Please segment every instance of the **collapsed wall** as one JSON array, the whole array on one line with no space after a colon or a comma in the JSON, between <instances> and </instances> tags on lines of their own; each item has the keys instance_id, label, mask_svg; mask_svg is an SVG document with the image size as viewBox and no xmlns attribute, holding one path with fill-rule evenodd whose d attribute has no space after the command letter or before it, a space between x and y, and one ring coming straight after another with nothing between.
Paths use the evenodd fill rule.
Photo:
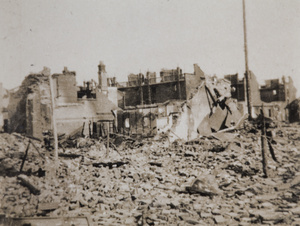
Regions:
<instances>
[{"instance_id":1,"label":"collapsed wall","mask_svg":"<svg viewBox=\"0 0 300 226\"><path fill-rule=\"evenodd\" d=\"M236 100L231 98L230 87L230 83L223 79L218 79L215 77L206 76L205 80L202 83L191 95L191 97L182 105L179 117L176 123L172 125L170 136L171 141L179 138L185 140L191 140L203 136L209 135L212 133L231 126L237 124L242 115L238 108Z\"/></svg>"},{"instance_id":2,"label":"collapsed wall","mask_svg":"<svg viewBox=\"0 0 300 226\"><path fill-rule=\"evenodd\" d=\"M15 93L11 93L9 102L8 107L8 117L9 119L8 132L15 132L22 133L39 138L43 137L42 136L42 131L46 130L51 128L50 99L50 89L48 75L48 70L45 70L40 73L36 74L31 74L26 77L19 88Z\"/></svg>"}]
</instances>

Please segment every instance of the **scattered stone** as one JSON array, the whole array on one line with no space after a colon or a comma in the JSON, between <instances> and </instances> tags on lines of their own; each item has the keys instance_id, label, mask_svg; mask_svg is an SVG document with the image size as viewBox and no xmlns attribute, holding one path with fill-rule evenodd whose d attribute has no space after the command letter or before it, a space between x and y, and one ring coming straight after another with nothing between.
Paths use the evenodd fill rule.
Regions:
<instances>
[{"instance_id":1,"label":"scattered stone","mask_svg":"<svg viewBox=\"0 0 300 226\"><path fill-rule=\"evenodd\" d=\"M222 215L218 215L214 217L215 222L218 224L222 224L226 222L226 220Z\"/></svg>"},{"instance_id":2,"label":"scattered stone","mask_svg":"<svg viewBox=\"0 0 300 226\"><path fill-rule=\"evenodd\" d=\"M26 176L34 186L40 189L40 195L35 195L27 188L18 183L16 175L8 176L0 176L0 194L4 195L0 203L0 211L6 216L21 217L19 216L33 217L38 215L55 216L78 216L84 214L89 214L95 225L206 225L258 225L262 224L295 225L300 216L299 203L299 191L300 179L299 155L291 151L293 147L300 147L300 139L292 142L285 142L284 147L279 143L273 146L279 161L275 164L271 159L270 166L275 172L274 176L267 178L262 178L261 151L255 135L241 129L234 137L234 141L228 140L224 141L211 137L203 137L192 142L186 143L180 141L166 145L157 140L141 140L137 142L123 138L117 150L110 148L108 154L103 141L80 139L82 148L65 148L63 154L58 159L58 164L54 167L52 160L52 153L39 147L44 159L35 152L29 152L23 172L32 172ZM10 164L8 168L18 169L21 164L21 150L25 150L27 142L9 134L0 134L0 166L3 161ZM40 178L32 173L40 168L46 171L46 176ZM277 174L277 168L282 168L282 175ZM284 127L288 135L292 128ZM52 167L54 171L48 170Z\"/></svg>"}]
</instances>

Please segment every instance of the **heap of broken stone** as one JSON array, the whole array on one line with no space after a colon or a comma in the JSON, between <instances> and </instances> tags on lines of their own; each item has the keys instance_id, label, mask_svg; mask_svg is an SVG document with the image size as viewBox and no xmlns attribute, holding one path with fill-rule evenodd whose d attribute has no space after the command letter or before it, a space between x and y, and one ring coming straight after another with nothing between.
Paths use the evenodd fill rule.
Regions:
<instances>
[{"instance_id":1,"label":"heap of broken stone","mask_svg":"<svg viewBox=\"0 0 300 226\"><path fill-rule=\"evenodd\" d=\"M299 197L300 193L300 166L299 161L300 125L293 125L293 127L283 127L277 131L275 151L278 162L274 162L268 155L268 168L271 173L269 178L262 177L261 154L259 133L250 133L246 131L231 134L200 138L191 142L177 141L171 144L166 140L156 139L136 141L125 138L107 150L105 142L88 139L78 139L76 148L66 148L61 154L55 166L52 153L44 149L38 141L33 141L45 157L41 158L34 149L30 149L22 174L40 191L37 195L21 183L18 172L28 142L28 138L6 134L0 134L1 188L1 211L6 217L61 216L75 216L90 215L96 225L159 225L188 224L197 225L226 224L243 225L267 223L285 225L300 223ZM41 168L46 171L45 176L39 177L36 173Z\"/></svg>"}]
</instances>

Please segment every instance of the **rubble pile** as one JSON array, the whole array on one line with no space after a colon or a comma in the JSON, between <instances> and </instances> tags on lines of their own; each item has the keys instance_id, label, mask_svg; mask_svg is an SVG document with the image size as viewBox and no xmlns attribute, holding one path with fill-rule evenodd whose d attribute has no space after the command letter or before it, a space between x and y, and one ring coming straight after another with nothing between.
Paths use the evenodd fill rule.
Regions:
<instances>
[{"instance_id":1,"label":"rubble pile","mask_svg":"<svg viewBox=\"0 0 300 226\"><path fill-rule=\"evenodd\" d=\"M21 176L18 171L29 139L11 134L0 134L0 148L1 174L0 178L1 210L7 217L60 216L75 216L90 215L95 225L208 225L217 224L226 225L273 224L288 225L300 223L300 157L300 125L293 125L293 127L283 126L277 130L273 145L278 163L268 156L269 179L263 176L261 161L260 132L252 133L242 130L237 133L219 134L209 137L203 137L189 142L177 141L170 144L167 140L155 139L136 141L126 138L112 144L107 151L105 141L86 139L77 140L77 148L67 148L59 154L59 158L55 165L51 152L43 148L41 143L33 141L45 158L41 157L33 148L29 149ZM20 176L36 187L40 192L34 194L28 187L21 184ZM46 175L38 173L44 170Z\"/></svg>"}]
</instances>

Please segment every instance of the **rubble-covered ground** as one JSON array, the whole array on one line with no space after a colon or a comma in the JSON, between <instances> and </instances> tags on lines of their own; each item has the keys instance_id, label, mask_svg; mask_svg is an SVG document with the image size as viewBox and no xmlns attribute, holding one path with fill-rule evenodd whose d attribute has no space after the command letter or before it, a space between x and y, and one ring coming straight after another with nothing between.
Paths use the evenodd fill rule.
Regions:
<instances>
[{"instance_id":1,"label":"rubble-covered ground","mask_svg":"<svg viewBox=\"0 0 300 226\"><path fill-rule=\"evenodd\" d=\"M1 214L7 217L60 216L76 216L89 215L94 225L211 225L215 224L226 225L274 224L283 225L300 225L300 124L291 124L275 129L276 133L274 148L278 162L273 161L268 152L268 165L269 177L264 179L261 160L260 132L243 130L230 134L218 134L219 139L213 138L203 138L187 143L178 141L170 144L167 139L145 139L138 141L123 138L123 143L118 140L117 145L113 146L107 151L104 142L80 138L77 143L77 148L67 148L61 152L56 165L54 162L53 153L43 148L39 141L32 141L46 159L41 157L31 144L23 171L34 186L40 190L40 194L34 194L25 186L20 183L19 171L29 139L17 134L0 134L0 196Z\"/></svg>"}]
</instances>

